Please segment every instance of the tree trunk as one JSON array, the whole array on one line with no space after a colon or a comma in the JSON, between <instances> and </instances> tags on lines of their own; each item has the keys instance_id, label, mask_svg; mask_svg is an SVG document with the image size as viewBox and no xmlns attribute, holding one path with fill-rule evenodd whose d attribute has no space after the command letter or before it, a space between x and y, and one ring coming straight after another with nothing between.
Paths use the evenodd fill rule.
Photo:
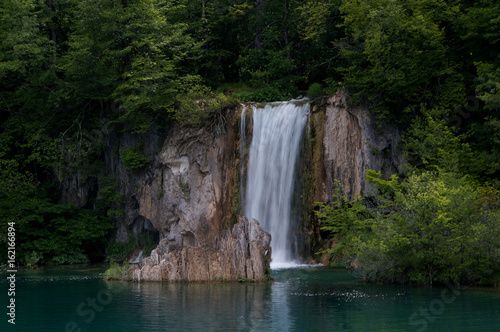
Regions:
<instances>
[{"instance_id":1,"label":"tree trunk","mask_svg":"<svg viewBox=\"0 0 500 332\"><path fill-rule=\"evenodd\" d=\"M52 47L53 51L53 61L55 62L57 58L57 39L56 28L54 27L53 16L55 12L54 4L53 0L49 0L45 3L49 9L50 17L50 38L53 43Z\"/></svg>"},{"instance_id":2,"label":"tree trunk","mask_svg":"<svg viewBox=\"0 0 500 332\"><path fill-rule=\"evenodd\" d=\"M262 48L261 43L262 26L263 16L263 6L264 0L256 0L256 31L255 44L255 48L258 49Z\"/></svg>"},{"instance_id":3,"label":"tree trunk","mask_svg":"<svg viewBox=\"0 0 500 332\"><path fill-rule=\"evenodd\" d=\"M288 34L287 24L289 11L288 0L286 0L284 1L285 7L285 12L284 17L283 30L284 36L285 46L287 49L287 56L288 60L291 60L290 49L288 46L289 45Z\"/></svg>"},{"instance_id":4,"label":"tree trunk","mask_svg":"<svg viewBox=\"0 0 500 332\"><path fill-rule=\"evenodd\" d=\"M202 0L202 24L205 36L205 40L208 40L208 31L207 27L206 10L206 0Z\"/></svg>"}]
</instances>

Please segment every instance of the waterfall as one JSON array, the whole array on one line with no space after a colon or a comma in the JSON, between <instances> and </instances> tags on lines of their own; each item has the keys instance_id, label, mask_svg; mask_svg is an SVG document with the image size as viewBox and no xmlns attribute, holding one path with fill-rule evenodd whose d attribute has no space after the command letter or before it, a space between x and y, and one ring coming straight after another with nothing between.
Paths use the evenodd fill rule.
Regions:
<instances>
[{"instance_id":1,"label":"waterfall","mask_svg":"<svg viewBox=\"0 0 500 332\"><path fill-rule=\"evenodd\" d=\"M247 152L246 149L246 110L247 106L244 105L241 112L240 121L240 138L239 143L240 165L240 202L244 203L245 174L244 159Z\"/></svg>"},{"instance_id":2,"label":"waterfall","mask_svg":"<svg viewBox=\"0 0 500 332\"><path fill-rule=\"evenodd\" d=\"M293 197L295 168L298 157L309 107L307 102L291 102L268 103L262 108L253 107L252 115L253 127L252 141L250 145L244 212L248 218L253 218L259 221L262 227L270 233L272 237L271 245L273 249L271 266L274 268L289 265L294 262L294 255L292 254L290 224L297 221L297 216L291 214L291 207Z\"/></svg>"}]
</instances>

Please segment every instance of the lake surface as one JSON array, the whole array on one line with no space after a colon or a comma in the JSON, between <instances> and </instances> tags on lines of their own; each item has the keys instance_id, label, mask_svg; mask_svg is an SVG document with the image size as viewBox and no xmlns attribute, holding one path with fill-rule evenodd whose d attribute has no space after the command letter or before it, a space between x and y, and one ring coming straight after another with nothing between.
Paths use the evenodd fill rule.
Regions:
<instances>
[{"instance_id":1,"label":"lake surface","mask_svg":"<svg viewBox=\"0 0 500 332\"><path fill-rule=\"evenodd\" d=\"M169 284L110 282L100 279L99 274L104 271L102 267L76 267L44 269L18 272L16 288L16 326L8 325L6 313L8 283L4 274L0 283L3 296L3 317L0 327L0 331L500 331L500 289L457 289L453 287L431 288L372 284L359 281L347 271L322 267L286 269L273 271L274 284L224 284L220 283L204 284Z\"/></svg>"}]
</instances>

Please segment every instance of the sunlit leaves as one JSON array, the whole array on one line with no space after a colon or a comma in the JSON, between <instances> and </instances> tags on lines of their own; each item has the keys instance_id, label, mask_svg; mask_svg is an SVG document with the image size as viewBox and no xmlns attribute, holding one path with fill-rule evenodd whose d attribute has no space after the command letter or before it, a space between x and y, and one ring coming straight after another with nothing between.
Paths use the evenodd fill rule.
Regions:
<instances>
[{"instance_id":1,"label":"sunlit leaves","mask_svg":"<svg viewBox=\"0 0 500 332\"><path fill-rule=\"evenodd\" d=\"M92 1L81 1L78 5L77 18L75 22L75 30L71 36L69 53L65 58L64 68L81 96L108 102L113 101L119 105L119 122L129 122L133 131L140 132L147 130L159 113L171 107L175 94L179 71L179 64L195 53L199 46L185 33L186 25L180 22L174 22L171 18L176 9L174 4L169 2L147 1L129 1L125 7L120 1L102 1L97 5Z\"/></svg>"},{"instance_id":2,"label":"sunlit leaves","mask_svg":"<svg viewBox=\"0 0 500 332\"><path fill-rule=\"evenodd\" d=\"M441 1L412 1L408 2L387 0L375 0L369 1L345 0L341 8L346 31L352 39L352 45L342 50L344 57L349 62L347 81L352 93L368 100L381 118L400 119L403 110L413 103L428 102L436 99L439 95L430 84L436 84L439 77L445 77L450 74L446 57L446 45L445 34L442 28L443 21L453 15L437 15L438 11L446 10L449 14L455 12L455 7L442 5Z\"/></svg>"},{"instance_id":3,"label":"sunlit leaves","mask_svg":"<svg viewBox=\"0 0 500 332\"><path fill-rule=\"evenodd\" d=\"M12 0L4 0L0 6L0 16L2 19L2 28L0 28L0 77L5 85L9 74L15 74L28 79L32 79L35 73L41 70L48 53L51 51L50 43L47 37L40 33L39 28L40 23L37 19L39 8L37 10L37 1L29 0L24 1Z\"/></svg>"},{"instance_id":4,"label":"sunlit leaves","mask_svg":"<svg viewBox=\"0 0 500 332\"><path fill-rule=\"evenodd\" d=\"M478 97L485 103L485 108L492 110L500 110L500 67L496 66L491 63L481 63L476 63L479 77L478 78L479 83L476 88L478 93Z\"/></svg>"},{"instance_id":5,"label":"sunlit leaves","mask_svg":"<svg viewBox=\"0 0 500 332\"><path fill-rule=\"evenodd\" d=\"M309 39L313 40L317 39L323 34L327 33L328 24L331 19L331 13L335 7L334 1L327 1L309 0L298 6L296 9L300 18L301 23L300 28L303 35L302 38L306 40Z\"/></svg>"},{"instance_id":6,"label":"sunlit leaves","mask_svg":"<svg viewBox=\"0 0 500 332\"><path fill-rule=\"evenodd\" d=\"M354 265L366 279L394 282L413 282L430 284L434 282L483 283L493 282L500 272L498 265L500 261L500 229L499 198L498 191L488 186L479 187L467 177L461 177L451 173L439 173L426 172L412 174L399 184L394 179L384 180L376 173L372 172L370 176L383 198L375 201L375 206L356 198L351 203L335 196L333 205L329 208L322 205L319 214L325 229L337 237L338 245L333 252L341 255ZM354 225L365 225L358 228Z\"/></svg>"}]
</instances>

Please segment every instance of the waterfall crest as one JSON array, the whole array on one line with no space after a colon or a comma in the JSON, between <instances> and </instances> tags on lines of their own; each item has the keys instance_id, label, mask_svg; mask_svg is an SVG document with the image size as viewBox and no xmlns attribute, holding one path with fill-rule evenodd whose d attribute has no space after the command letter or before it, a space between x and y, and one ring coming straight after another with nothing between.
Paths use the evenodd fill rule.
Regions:
<instances>
[{"instance_id":1,"label":"waterfall crest","mask_svg":"<svg viewBox=\"0 0 500 332\"><path fill-rule=\"evenodd\" d=\"M249 219L254 218L259 221L263 229L267 230L272 236L271 245L273 249L271 267L277 267L289 265L294 262L291 245L290 223L297 221L297 216L291 215L295 169L300 149L300 144L307 121L309 103L296 103L292 102L267 103L263 108L253 107L252 113L253 128L252 141L249 148L249 157L244 212Z\"/></svg>"}]
</instances>

